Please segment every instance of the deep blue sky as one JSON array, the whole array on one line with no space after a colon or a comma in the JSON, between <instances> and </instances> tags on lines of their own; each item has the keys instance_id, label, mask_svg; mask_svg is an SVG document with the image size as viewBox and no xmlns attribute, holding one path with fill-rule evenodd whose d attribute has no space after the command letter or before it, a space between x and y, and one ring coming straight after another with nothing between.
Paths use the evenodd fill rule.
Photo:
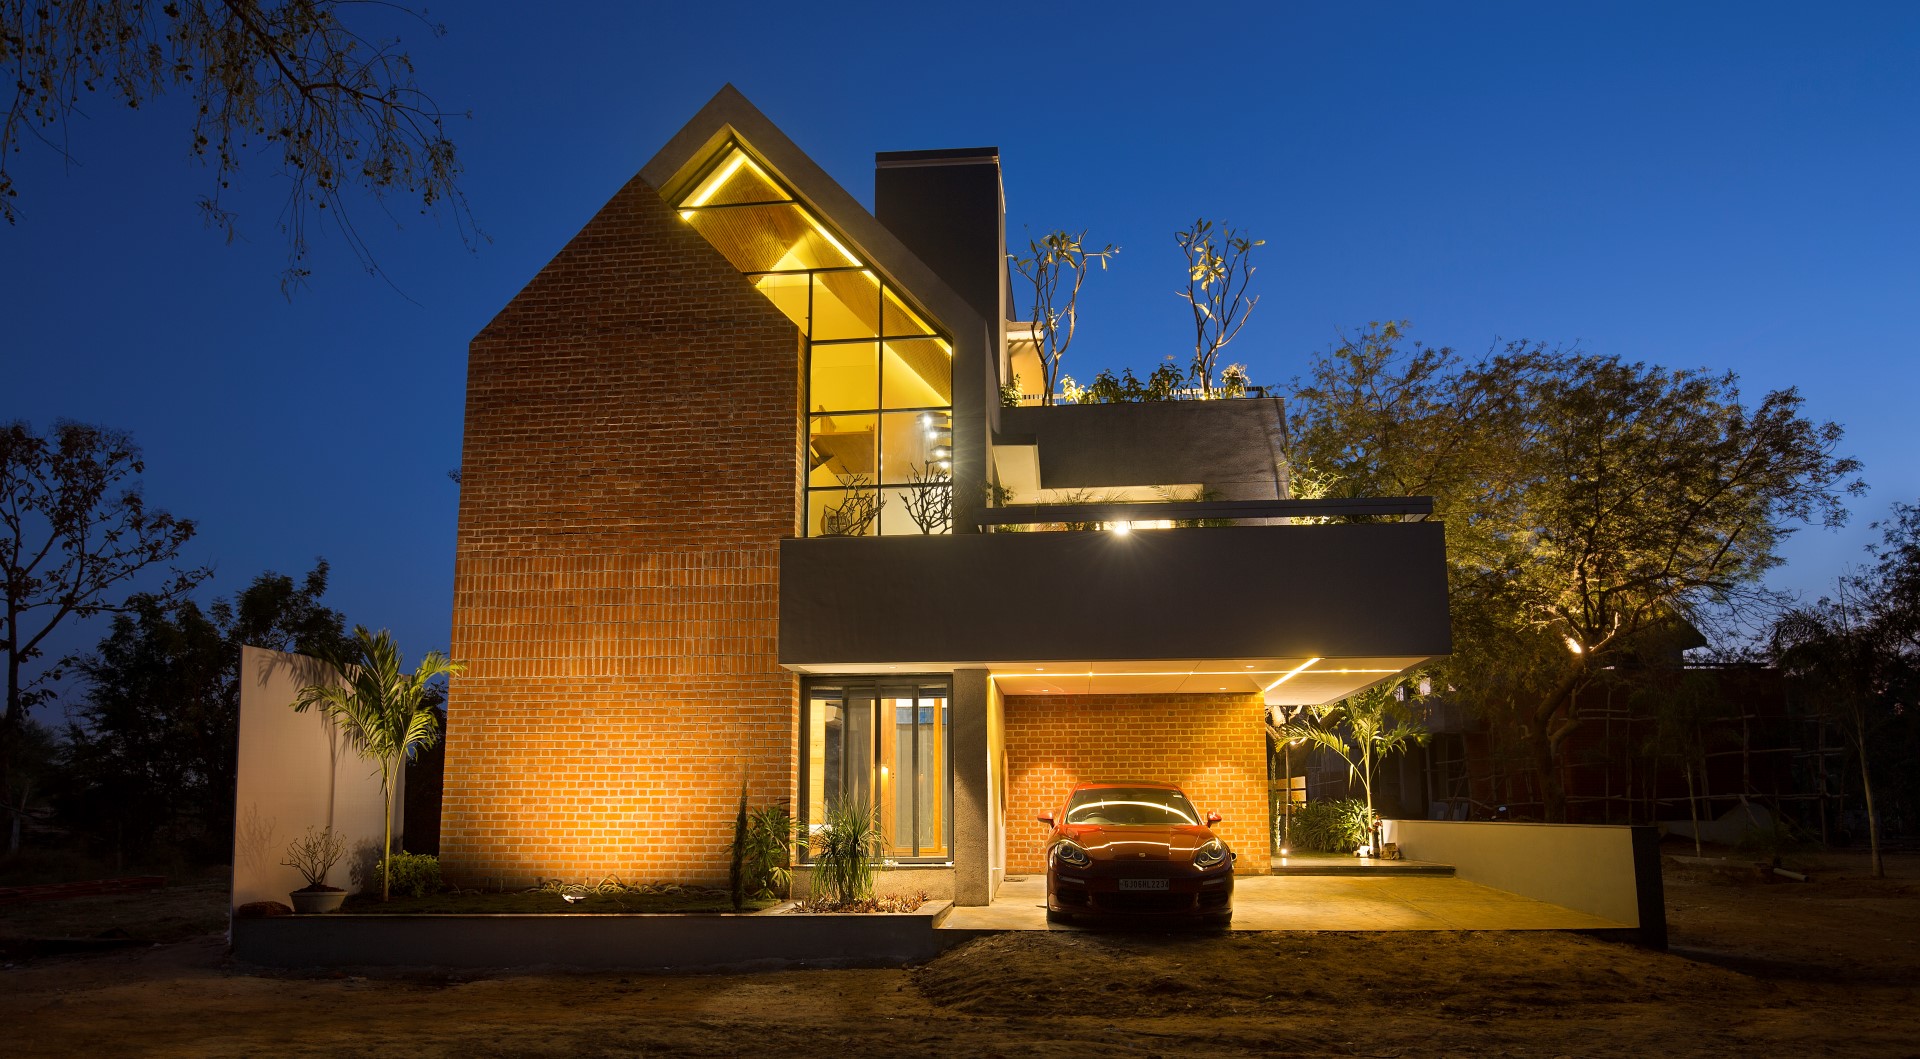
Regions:
<instances>
[{"instance_id":1,"label":"deep blue sky","mask_svg":"<svg viewBox=\"0 0 1920 1059\"><path fill-rule=\"evenodd\" d=\"M721 84L731 80L862 202L870 202L873 151L999 145L1013 234L1069 226L1124 248L1113 269L1090 282L1069 371L1086 379L1102 366L1148 368L1187 341L1176 230L1198 215L1228 219L1261 237L1258 311L1232 351L1262 383L1283 382L1340 330L1402 317L1422 340L1477 351L1502 338L1533 338L1673 365L1738 370L1750 392L1797 384L1812 416L1840 420L1873 488L1847 531L1794 537L1779 585L1813 593L1851 562L1891 500L1920 496L1912 420L1920 379L1912 327L1920 297L1920 5L1618 4L1062 5L1003 5L680 5L463 3L435 12L450 32L437 40L401 24L424 84L452 111L473 209L493 241L470 255L449 228L418 221L395 233L363 202L359 217L403 296L359 272L338 241L317 232L316 277L290 304L276 289L285 248L273 228L281 186L264 156L238 190L245 241L230 247L200 225L192 204L209 177L189 156L182 99L132 112L96 97L73 127L73 167L30 145L15 161L25 219L0 239L0 418L80 418L130 429L147 451L149 501L201 522L190 558L218 566L214 593L232 593L265 568L298 574L319 554L334 563L332 602L356 621L393 628L410 656L448 641L456 489L444 473L459 463L466 342Z\"/></svg>"}]
</instances>

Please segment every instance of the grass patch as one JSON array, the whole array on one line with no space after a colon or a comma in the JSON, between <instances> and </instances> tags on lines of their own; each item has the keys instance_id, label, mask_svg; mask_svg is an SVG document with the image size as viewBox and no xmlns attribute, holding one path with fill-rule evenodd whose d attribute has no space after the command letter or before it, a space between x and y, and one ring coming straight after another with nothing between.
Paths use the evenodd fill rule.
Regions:
<instances>
[{"instance_id":1,"label":"grass patch","mask_svg":"<svg viewBox=\"0 0 1920 1059\"><path fill-rule=\"evenodd\" d=\"M731 897L724 891L684 891L669 893L641 893L629 892L590 894L571 904L553 892L449 892L420 897L397 897L382 903L376 895L357 895L348 899L340 911L353 914L550 914L712 913L733 912ZM780 902L771 899L749 900L742 910L750 912L764 910Z\"/></svg>"}]
</instances>

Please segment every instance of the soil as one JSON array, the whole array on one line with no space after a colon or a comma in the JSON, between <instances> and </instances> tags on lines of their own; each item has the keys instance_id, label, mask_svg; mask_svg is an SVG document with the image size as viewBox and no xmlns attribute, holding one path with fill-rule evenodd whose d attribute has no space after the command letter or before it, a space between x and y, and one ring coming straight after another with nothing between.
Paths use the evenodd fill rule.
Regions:
<instances>
[{"instance_id":1,"label":"soil","mask_svg":"<svg viewBox=\"0 0 1920 1059\"><path fill-rule=\"evenodd\" d=\"M1003 934L972 941L919 968L811 970L704 976L542 973L273 974L231 963L218 934L98 955L20 959L0 970L0 1016L9 1056L100 1053L171 1055L761 1055L1049 1056L1122 1055L1657 1055L1665 1059L1742 1054L1920 1055L1920 853L1890 856L1888 880L1866 879L1863 856L1831 855L1808 862L1814 882L1762 885L1752 876L1670 867L1666 881L1673 949L1663 954L1600 938L1552 932L1167 934L1066 932ZM0 932L15 933L22 922L9 910Z\"/></svg>"}]
</instances>

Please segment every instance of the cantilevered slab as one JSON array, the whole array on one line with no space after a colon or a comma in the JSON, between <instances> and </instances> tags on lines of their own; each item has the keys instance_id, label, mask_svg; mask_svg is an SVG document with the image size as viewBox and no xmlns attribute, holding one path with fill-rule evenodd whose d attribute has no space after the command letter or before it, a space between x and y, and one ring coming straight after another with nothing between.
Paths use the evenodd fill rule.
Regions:
<instances>
[{"instance_id":1,"label":"cantilevered slab","mask_svg":"<svg viewBox=\"0 0 1920 1059\"><path fill-rule=\"evenodd\" d=\"M800 671L849 671L878 666L981 666L1011 674L1010 664L1069 660L1097 672L1198 660L1231 660L1274 668L1282 661L1372 659L1401 668L1451 651L1441 523L1225 527L1138 531L1130 534L1071 532L805 539L781 542L779 661Z\"/></svg>"}]
</instances>

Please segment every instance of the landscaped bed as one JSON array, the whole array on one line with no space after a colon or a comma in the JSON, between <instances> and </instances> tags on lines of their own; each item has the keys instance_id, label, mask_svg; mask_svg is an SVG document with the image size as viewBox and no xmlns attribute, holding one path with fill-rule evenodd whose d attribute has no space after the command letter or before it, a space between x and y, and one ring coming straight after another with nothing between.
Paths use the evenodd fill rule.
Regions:
<instances>
[{"instance_id":1,"label":"landscaped bed","mask_svg":"<svg viewBox=\"0 0 1920 1059\"><path fill-rule=\"evenodd\" d=\"M386 914L397 915L711 913L730 913L735 911L728 891L684 886L653 892L629 891L578 895L572 902L553 891L489 892L483 891L450 891L418 897L395 897L383 903L376 894L351 896L341 909L341 914ZM741 911L758 912L782 903L774 899L747 899Z\"/></svg>"}]
</instances>

